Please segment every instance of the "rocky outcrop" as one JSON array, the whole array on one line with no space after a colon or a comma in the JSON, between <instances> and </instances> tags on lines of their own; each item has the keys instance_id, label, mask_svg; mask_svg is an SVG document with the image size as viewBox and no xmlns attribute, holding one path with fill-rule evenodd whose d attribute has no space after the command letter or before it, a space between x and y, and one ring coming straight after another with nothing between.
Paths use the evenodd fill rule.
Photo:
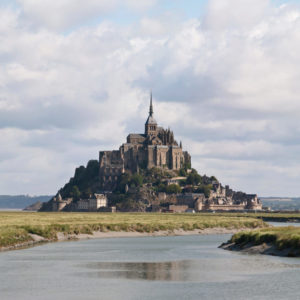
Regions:
<instances>
[{"instance_id":1,"label":"rocky outcrop","mask_svg":"<svg viewBox=\"0 0 300 300\"><path fill-rule=\"evenodd\" d=\"M28 206L23 209L23 211L38 211L42 208L43 204L42 202L38 201L36 202L35 203Z\"/></svg>"}]
</instances>

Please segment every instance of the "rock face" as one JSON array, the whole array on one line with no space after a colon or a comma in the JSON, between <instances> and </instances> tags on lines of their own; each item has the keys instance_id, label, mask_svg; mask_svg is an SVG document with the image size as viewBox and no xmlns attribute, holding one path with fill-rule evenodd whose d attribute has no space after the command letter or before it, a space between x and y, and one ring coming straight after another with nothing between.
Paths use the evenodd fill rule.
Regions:
<instances>
[{"instance_id":1,"label":"rock face","mask_svg":"<svg viewBox=\"0 0 300 300\"><path fill-rule=\"evenodd\" d=\"M36 202L35 203L28 206L23 209L25 211L39 211L41 208L43 204L42 202L38 201Z\"/></svg>"}]
</instances>

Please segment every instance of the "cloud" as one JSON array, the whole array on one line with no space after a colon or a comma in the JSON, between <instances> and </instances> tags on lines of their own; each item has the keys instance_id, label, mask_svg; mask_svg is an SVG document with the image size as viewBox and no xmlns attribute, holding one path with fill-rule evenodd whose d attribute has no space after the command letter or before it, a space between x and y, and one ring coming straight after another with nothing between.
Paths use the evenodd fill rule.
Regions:
<instances>
[{"instance_id":1,"label":"cloud","mask_svg":"<svg viewBox=\"0 0 300 300\"><path fill-rule=\"evenodd\" d=\"M26 24L33 28L37 26L57 31L64 30L69 30L91 21L91 20L108 16L108 14L120 9L129 9L137 12L141 12L150 8L156 3L156 0L145 0L141 1L137 0L84 0L45 0L41 1L29 0L16 0L21 8L22 16L25 20Z\"/></svg>"},{"instance_id":2,"label":"cloud","mask_svg":"<svg viewBox=\"0 0 300 300\"><path fill-rule=\"evenodd\" d=\"M113 9L114 9L117 4L117 0L89 0L85 1L79 0L46 0L42 1L28 0L17 0L21 6L23 15L27 23L33 26L41 25L54 30L63 29L70 27L94 17L104 15Z\"/></svg>"},{"instance_id":3,"label":"cloud","mask_svg":"<svg viewBox=\"0 0 300 300\"><path fill-rule=\"evenodd\" d=\"M300 110L298 97L300 73L299 68L300 37L298 31L300 24L300 10L298 6L286 5L277 7L266 1L211 0L202 19L183 20L170 13L152 17L143 15L140 11L159 4L154 1L139 2L131 1L123 3L100 1L60 1L43 1L43 5L29 0L19 0L21 10L0 8L0 132L3 145L0 150L0 190L4 193L54 193L73 173L75 167L91 158L97 158L99 150L117 149L129 132L142 132L148 111L149 89L153 88L155 117L164 127L171 126L176 136L193 155L193 164L202 174L215 175L224 183L230 183L234 188L261 194L296 195L300 172L299 158L300 132L299 120ZM92 26L85 26L91 18L102 16L125 5L141 16L134 24L122 27L112 21L100 21ZM65 35L60 32L72 27L72 31Z\"/></svg>"},{"instance_id":4,"label":"cloud","mask_svg":"<svg viewBox=\"0 0 300 300\"><path fill-rule=\"evenodd\" d=\"M152 7L159 1L155 0L142 0L144 1L136 0L125 0L125 2L130 8L135 10L138 11L143 11Z\"/></svg>"},{"instance_id":5,"label":"cloud","mask_svg":"<svg viewBox=\"0 0 300 300\"><path fill-rule=\"evenodd\" d=\"M205 19L205 24L209 30L210 29L224 31L224 29L229 29L234 31L238 31L253 27L271 13L270 8L270 0L245 0L241 1L237 0L224 0L220 1L216 0L212 0L208 2L208 10Z\"/></svg>"}]
</instances>

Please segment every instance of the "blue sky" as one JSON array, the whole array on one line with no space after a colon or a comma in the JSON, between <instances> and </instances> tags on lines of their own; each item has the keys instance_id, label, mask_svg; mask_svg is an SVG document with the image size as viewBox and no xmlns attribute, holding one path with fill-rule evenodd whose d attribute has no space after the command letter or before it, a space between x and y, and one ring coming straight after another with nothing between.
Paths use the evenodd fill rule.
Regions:
<instances>
[{"instance_id":1,"label":"blue sky","mask_svg":"<svg viewBox=\"0 0 300 300\"><path fill-rule=\"evenodd\" d=\"M299 1L237 0L209 0L205 1L153 0L45 0L41 1L23 0L12 1L0 0L0 133L2 141L0 149L0 194L53 194L71 177L77 166L86 164L89 159L97 159L99 150L117 149L130 132L142 132L148 109L149 89L153 89L155 117L162 126L173 128L176 137L192 155L193 166L202 174L215 175L222 183L231 185L234 189L266 196L300 196L298 188L300 177L300 104L299 100L300 60L300 12Z\"/></svg>"}]
</instances>

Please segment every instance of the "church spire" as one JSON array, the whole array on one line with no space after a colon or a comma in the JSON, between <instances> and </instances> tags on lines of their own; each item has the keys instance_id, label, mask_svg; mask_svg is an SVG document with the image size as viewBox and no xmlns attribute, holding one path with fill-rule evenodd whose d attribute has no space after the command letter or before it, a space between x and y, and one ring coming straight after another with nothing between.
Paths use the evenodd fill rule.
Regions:
<instances>
[{"instance_id":1,"label":"church spire","mask_svg":"<svg viewBox=\"0 0 300 300\"><path fill-rule=\"evenodd\" d=\"M149 115L152 116L153 115L153 111L152 96L152 91L151 89L150 96L150 104Z\"/></svg>"},{"instance_id":2,"label":"church spire","mask_svg":"<svg viewBox=\"0 0 300 300\"><path fill-rule=\"evenodd\" d=\"M157 123L153 116L153 111L152 94L152 90L150 93L150 102L149 115L145 124L145 132L146 136L156 136L157 134Z\"/></svg>"}]
</instances>

